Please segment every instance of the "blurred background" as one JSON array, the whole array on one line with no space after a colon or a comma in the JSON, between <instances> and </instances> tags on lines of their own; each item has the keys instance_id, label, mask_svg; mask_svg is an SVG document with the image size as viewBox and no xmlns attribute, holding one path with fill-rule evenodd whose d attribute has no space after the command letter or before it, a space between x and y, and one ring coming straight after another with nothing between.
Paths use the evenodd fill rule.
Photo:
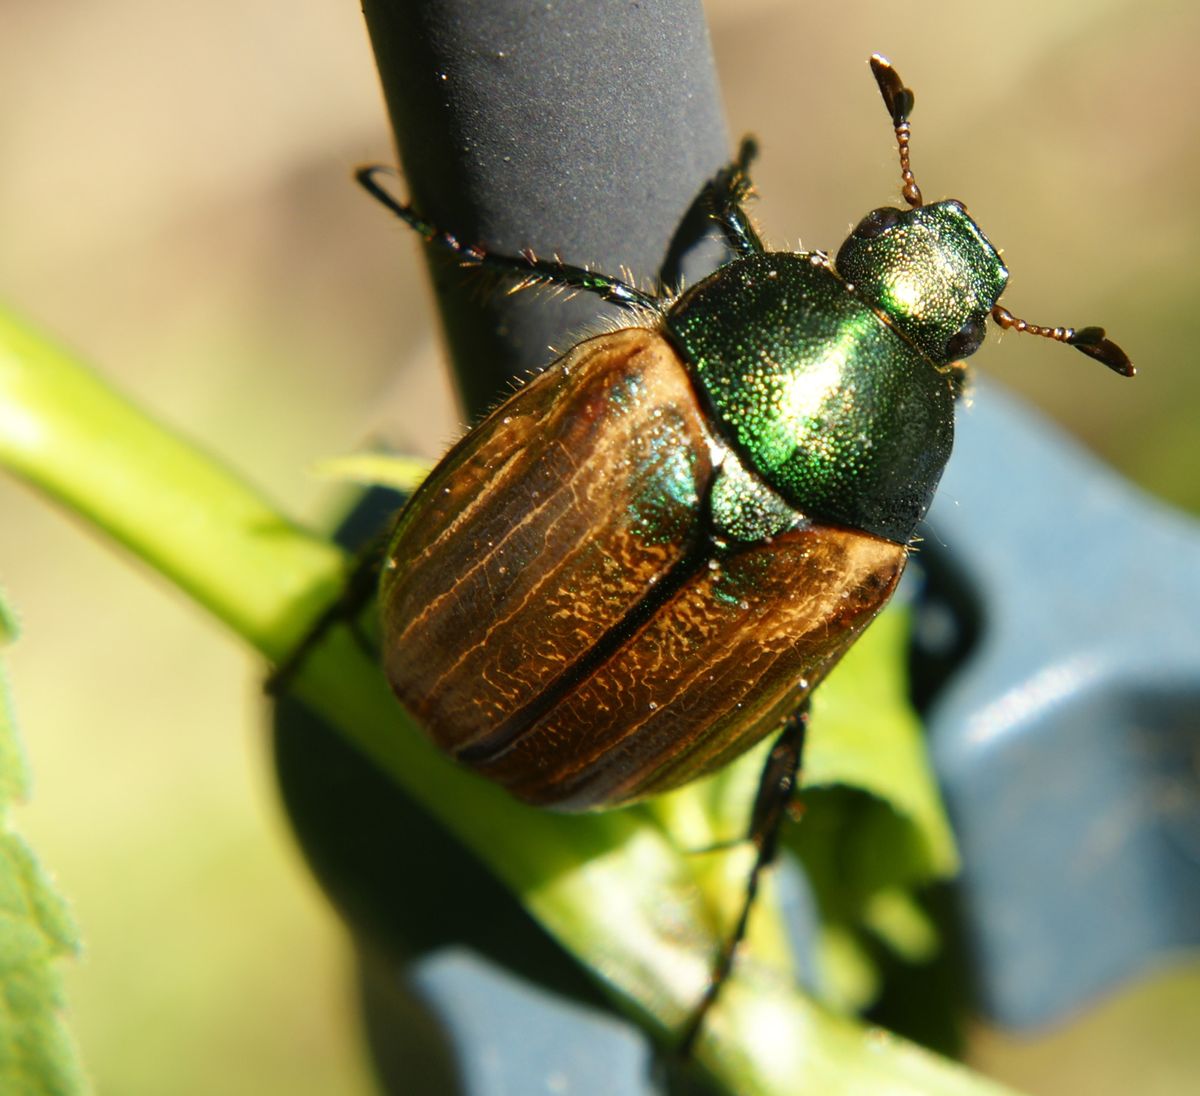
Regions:
<instances>
[{"instance_id":1,"label":"blurred background","mask_svg":"<svg viewBox=\"0 0 1200 1096\"><path fill-rule=\"evenodd\" d=\"M383 431L411 451L434 457L459 431L414 240L349 182L355 163L392 158L384 111L358 6L348 0L215 0L191 7L134 0L65 5L0 1L0 299L80 351L120 388L220 455L301 519L328 523L338 496L311 473L316 460L353 450ZM1003 253L1013 275L1005 304L1035 323L1106 326L1141 368L1133 383L1039 340L995 337L974 360L1160 499L1200 512L1200 374L1186 367L1200 271L1198 7L1164 0L1010 1L999 8L948 3L803 5L790 0L709 0L708 12L733 135L752 130L761 140L759 221L776 246L836 249L851 224L898 193L892 137L865 59L884 51L917 93L913 162L926 198L961 197ZM370 1093L356 1021L349 948L298 858L272 788L258 665L185 602L16 485L0 478L0 579L24 625L10 662L35 794L16 820L75 908L86 950L66 971L72 1021L99 1092L110 1093ZM1190 1092L1183 1054L1200 1023L1200 978L1195 964L1147 978L1051 1034L1019 1037L978 1027L975 1064L1031 1092Z\"/></svg>"}]
</instances>

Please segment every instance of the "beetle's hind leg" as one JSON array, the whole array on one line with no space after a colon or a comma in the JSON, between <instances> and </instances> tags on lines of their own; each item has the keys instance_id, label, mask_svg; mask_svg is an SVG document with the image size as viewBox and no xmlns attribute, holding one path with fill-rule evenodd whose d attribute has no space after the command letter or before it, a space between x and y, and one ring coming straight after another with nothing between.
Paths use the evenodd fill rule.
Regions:
<instances>
[{"instance_id":1,"label":"beetle's hind leg","mask_svg":"<svg viewBox=\"0 0 1200 1096\"><path fill-rule=\"evenodd\" d=\"M688 1057L708 1014L730 976L738 948L745 936L763 872L775 860L783 821L791 804L801 764L809 716L809 706L806 702L787 719L764 765L750 820L749 837L758 852L747 879L742 907L734 927L717 957L706 991L687 1022L678 1046L678 1054Z\"/></svg>"},{"instance_id":2,"label":"beetle's hind leg","mask_svg":"<svg viewBox=\"0 0 1200 1096\"><path fill-rule=\"evenodd\" d=\"M429 241L459 257L464 264L493 270L516 278L519 284L538 284L593 293L610 303L633 310L661 311L662 303L658 297L642 291L628 282L586 268L552 260L540 259L529 249L516 256L495 254L476 244L467 244L420 216L410 205L400 202L379 183L376 176L389 170L378 165L359 168L355 178L369 193Z\"/></svg>"},{"instance_id":3,"label":"beetle's hind leg","mask_svg":"<svg viewBox=\"0 0 1200 1096\"><path fill-rule=\"evenodd\" d=\"M737 158L714 177L706 187L703 196L710 206L712 218L718 223L730 248L739 256L764 253L766 249L745 208L745 204L754 192L749 175L749 166L758 153L757 144L753 137L747 136L741 141Z\"/></svg>"},{"instance_id":4,"label":"beetle's hind leg","mask_svg":"<svg viewBox=\"0 0 1200 1096\"><path fill-rule=\"evenodd\" d=\"M375 644L363 629L360 617L376 591L387 542L386 536L380 534L361 548L349 570L341 593L317 619L295 648L272 671L265 684L265 691L272 696L280 696L316 646L339 624L346 624L359 647L372 659L377 659L378 652Z\"/></svg>"}]
</instances>

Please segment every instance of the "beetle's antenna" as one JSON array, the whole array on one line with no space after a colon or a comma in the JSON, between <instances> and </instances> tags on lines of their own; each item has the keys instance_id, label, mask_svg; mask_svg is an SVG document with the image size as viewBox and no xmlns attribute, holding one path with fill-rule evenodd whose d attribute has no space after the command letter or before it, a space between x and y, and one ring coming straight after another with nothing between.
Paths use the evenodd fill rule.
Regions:
<instances>
[{"instance_id":1,"label":"beetle's antenna","mask_svg":"<svg viewBox=\"0 0 1200 1096\"><path fill-rule=\"evenodd\" d=\"M1136 370L1126 353L1116 344L1107 338L1104 328L1088 327L1079 330L1059 327L1049 328L1033 324L1014 316L1010 311L997 304L990 315L1002 329L1027 333L1062 342L1099 361L1120 375L1130 377L1135 376Z\"/></svg>"},{"instance_id":2,"label":"beetle's antenna","mask_svg":"<svg viewBox=\"0 0 1200 1096\"><path fill-rule=\"evenodd\" d=\"M909 147L911 127L908 119L914 105L915 97L913 91L905 86L898 74L886 58L876 52L870 59L870 66L892 120L899 147L899 154L903 185L903 196L912 208L920 207L923 203L922 195L911 169Z\"/></svg>"}]
</instances>

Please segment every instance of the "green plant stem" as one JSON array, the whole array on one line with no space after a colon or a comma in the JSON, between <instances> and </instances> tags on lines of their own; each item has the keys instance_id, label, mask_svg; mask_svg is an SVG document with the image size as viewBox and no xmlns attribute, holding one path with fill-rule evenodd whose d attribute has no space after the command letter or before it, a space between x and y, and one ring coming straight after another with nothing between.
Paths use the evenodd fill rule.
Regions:
<instances>
[{"instance_id":1,"label":"green plant stem","mask_svg":"<svg viewBox=\"0 0 1200 1096\"><path fill-rule=\"evenodd\" d=\"M341 551L289 521L227 469L129 404L63 351L12 318L0 312L0 463L111 537L184 590L271 661L287 654L341 587L344 563ZM460 770L438 755L395 703L380 673L346 634L336 632L300 667L293 685L298 696L374 761L490 866L552 933L596 974L609 993L665 1042L682 1025L704 987L721 930L698 881L697 858L682 855L642 810L564 818L522 806L498 789ZM833 1017L794 990L784 957L760 948L753 932L749 952L712 1014L696 1050L700 1062L730 1093L887 1093L959 1096L1001 1092L1000 1088L897 1038Z\"/></svg>"},{"instance_id":2,"label":"green plant stem","mask_svg":"<svg viewBox=\"0 0 1200 1096\"><path fill-rule=\"evenodd\" d=\"M88 520L181 588L272 661L278 661L292 648L321 607L332 601L344 580L344 555L334 545L299 528L211 456L158 425L61 350L6 313L0 311L0 462L75 514Z\"/></svg>"}]
</instances>

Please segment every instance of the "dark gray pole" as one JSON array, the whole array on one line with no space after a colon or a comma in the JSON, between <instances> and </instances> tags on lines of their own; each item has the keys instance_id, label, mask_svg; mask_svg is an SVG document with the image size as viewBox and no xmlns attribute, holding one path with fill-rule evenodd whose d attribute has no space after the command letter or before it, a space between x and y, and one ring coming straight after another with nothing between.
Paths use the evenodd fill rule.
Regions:
<instances>
[{"instance_id":1,"label":"dark gray pole","mask_svg":"<svg viewBox=\"0 0 1200 1096\"><path fill-rule=\"evenodd\" d=\"M618 0L557 3L532 0L368 0L363 4L405 175L397 186L427 218L469 242L512 255L524 248L616 274L624 264L640 282L654 282L678 232L694 240L705 231L703 223L682 223L702 186L730 156L706 25L698 0L665 0L647 5ZM535 291L511 296L491 291L488 279L437 253L430 261L450 353L466 409L477 416L508 390L511 380L550 361L550 345L564 351L606 307L587 295L568 301ZM722 252L711 244L684 264L691 280L715 266Z\"/></svg>"}]
</instances>

